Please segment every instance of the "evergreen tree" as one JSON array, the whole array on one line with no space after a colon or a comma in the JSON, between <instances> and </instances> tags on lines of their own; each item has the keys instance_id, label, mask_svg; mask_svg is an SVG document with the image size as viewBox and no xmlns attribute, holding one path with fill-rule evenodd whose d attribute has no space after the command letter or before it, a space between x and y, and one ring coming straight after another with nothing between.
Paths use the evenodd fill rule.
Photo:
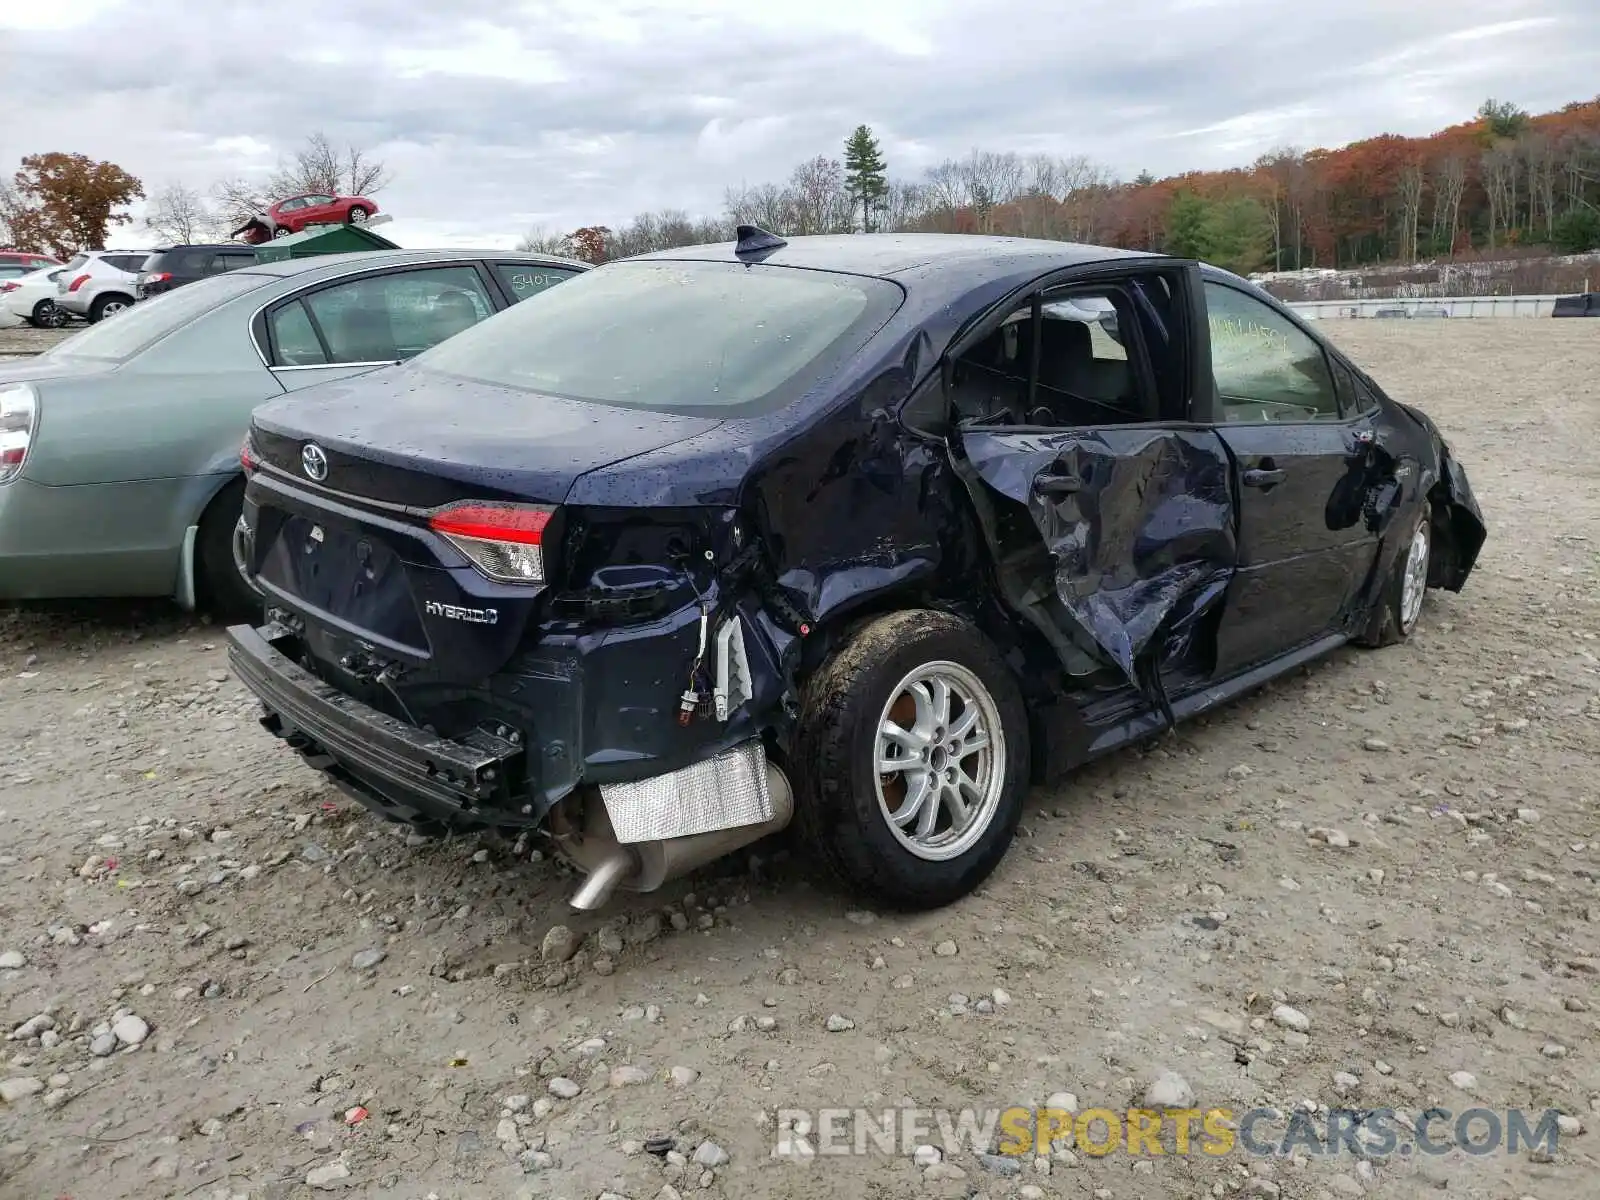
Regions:
<instances>
[{"instance_id":1,"label":"evergreen tree","mask_svg":"<svg viewBox=\"0 0 1600 1200\"><path fill-rule=\"evenodd\" d=\"M1171 202L1166 217L1163 249L1166 253L1185 258L1204 258L1207 250L1209 205L1200 197L1191 192L1180 192Z\"/></svg>"},{"instance_id":2,"label":"evergreen tree","mask_svg":"<svg viewBox=\"0 0 1600 1200\"><path fill-rule=\"evenodd\" d=\"M863 232L871 232L873 211L887 192L886 166L878 144L869 127L863 124L857 127L845 143L844 161L846 186L854 206L860 206Z\"/></svg>"}]
</instances>

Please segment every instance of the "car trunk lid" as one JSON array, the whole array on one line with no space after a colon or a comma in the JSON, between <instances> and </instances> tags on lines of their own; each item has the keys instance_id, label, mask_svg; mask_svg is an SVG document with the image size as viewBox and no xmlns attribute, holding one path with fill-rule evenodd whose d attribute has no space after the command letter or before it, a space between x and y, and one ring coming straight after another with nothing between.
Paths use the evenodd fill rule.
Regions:
<instances>
[{"instance_id":1,"label":"car trunk lid","mask_svg":"<svg viewBox=\"0 0 1600 1200\"><path fill-rule=\"evenodd\" d=\"M256 410L247 453L255 460L245 509L251 525L246 563L272 605L284 606L306 621L308 647L316 659L355 676L419 671L436 680L472 685L495 673L517 648L541 593L554 576L565 522L560 505L579 475L714 429L715 420L628 410L480 385L467 390L448 377L401 368L291 395Z\"/></svg>"}]
</instances>

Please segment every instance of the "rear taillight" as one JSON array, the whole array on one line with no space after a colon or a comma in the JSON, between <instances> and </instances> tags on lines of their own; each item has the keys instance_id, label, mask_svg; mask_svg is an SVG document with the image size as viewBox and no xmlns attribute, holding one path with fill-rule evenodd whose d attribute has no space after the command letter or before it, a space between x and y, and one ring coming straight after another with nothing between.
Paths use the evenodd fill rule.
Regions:
<instances>
[{"instance_id":1,"label":"rear taillight","mask_svg":"<svg viewBox=\"0 0 1600 1200\"><path fill-rule=\"evenodd\" d=\"M69 285L67 291L72 292L77 290L91 279L91 275L87 274L82 274L73 279Z\"/></svg>"},{"instance_id":2,"label":"rear taillight","mask_svg":"<svg viewBox=\"0 0 1600 1200\"><path fill-rule=\"evenodd\" d=\"M8 293L19 289L21 285L13 281L9 281L0 285L0 293Z\"/></svg>"},{"instance_id":3,"label":"rear taillight","mask_svg":"<svg viewBox=\"0 0 1600 1200\"><path fill-rule=\"evenodd\" d=\"M37 393L30 384L0 385L0 485L6 484L21 473L37 427L39 408Z\"/></svg>"},{"instance_id":4,"label":"rear taillight","mask_svg":"<svg viewBox=\"0 0 1600 1200\"><path fill-rule=\"evenodd\" d=\"M250 439L247 435L240 448L239 459L242 467L246 474L254 472L259 465Z\"/></svg>"},{"instance_id":5,"label":"rear taillight","mask_svg":"<svg viewBox=\"0 0 1600 1200\"><path fill-rule=\"evenodd\" d=\"M520 584L540 584L545 582L542 539L554 509L542 506L487 502L461 502L436 511L428 519L429 528L440 534L465 556L481 574L496 582Z\"/></svg>"},{"instance_id":6,"label":"rear taillight","mask_svg":"<svg viewBox=\"0 0 1600 1200\"><path fill-rule=\"evenodd\" d=\"M170 272L156 272L145 276L139 281L145 284L149 284L167 282L171 280L173 276Z\"/></svg>"}]
</instances>

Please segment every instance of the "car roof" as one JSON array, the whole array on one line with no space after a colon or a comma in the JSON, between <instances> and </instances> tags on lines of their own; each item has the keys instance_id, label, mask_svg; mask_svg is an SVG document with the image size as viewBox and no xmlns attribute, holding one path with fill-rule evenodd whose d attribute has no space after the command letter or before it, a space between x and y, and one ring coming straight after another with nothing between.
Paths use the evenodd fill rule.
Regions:
<instances>
[{"instance_id":1,"label":"car roof","mask_svg":"<svg viewBox=\"0 0 1600 1200\"><path fill-rule=\"evenodd\" d=\"M230 250L250 253L254 253L256 247L244 242L224 242L220 243L187 243L162 246L149 252L153 254L164 254L187 250Z\"/></svg>"},{"instance_id":2,"label":"car roof","mask_svg":"<svg viewBox=\"0 0 1600 1200\"><path fill-rule=\"evenodd\" d=\"M361 251L316 256L266 263L238 269L238 273L288 277L342 274L353 266L378 267L428 262L471 261L485 259L534 264L550 264L588 270L589 265L578 260L553 255L486 249L440 249L428 250Z\"/></svg>"},{"instance_id":3,"label":"car roof","mask_svg":"<svg viewBox=\"0 0 1600 1200\"><path fill-rule=\"evenodd\" d=\"M919 272L1004 276L1032 265L1043 271L1114 259L1164 257L1147 252L1067 242L998 236L920 233L912 234L850 234L794 237L777 250L758 256L762 263L888 278ZM737 243L731 242L646 253L625 261L678 260L741 261L735 253Z\"/></svg>"}]
</instances>

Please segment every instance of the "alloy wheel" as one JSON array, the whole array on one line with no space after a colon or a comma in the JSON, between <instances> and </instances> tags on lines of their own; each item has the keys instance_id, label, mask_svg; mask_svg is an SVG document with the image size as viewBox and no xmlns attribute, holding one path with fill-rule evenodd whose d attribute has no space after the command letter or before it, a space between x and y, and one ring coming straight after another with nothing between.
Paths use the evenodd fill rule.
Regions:
<instances>
[{"instance_id":1,"label":"alloy wheel","mask_svg":"<svg viewBox=\"0 0 1600 1200\"><path fill-rule=\"evenodd\" d=\"M981 838L994 819L1004 786L1007 748L996 703L975 673L956 663L943 661L924 664L906 675L894 689L880 716L875 743L875 778L880 811L895 839L912 854L928 861L944 861L961 856Z\"/></svg>"}]
</instances>

